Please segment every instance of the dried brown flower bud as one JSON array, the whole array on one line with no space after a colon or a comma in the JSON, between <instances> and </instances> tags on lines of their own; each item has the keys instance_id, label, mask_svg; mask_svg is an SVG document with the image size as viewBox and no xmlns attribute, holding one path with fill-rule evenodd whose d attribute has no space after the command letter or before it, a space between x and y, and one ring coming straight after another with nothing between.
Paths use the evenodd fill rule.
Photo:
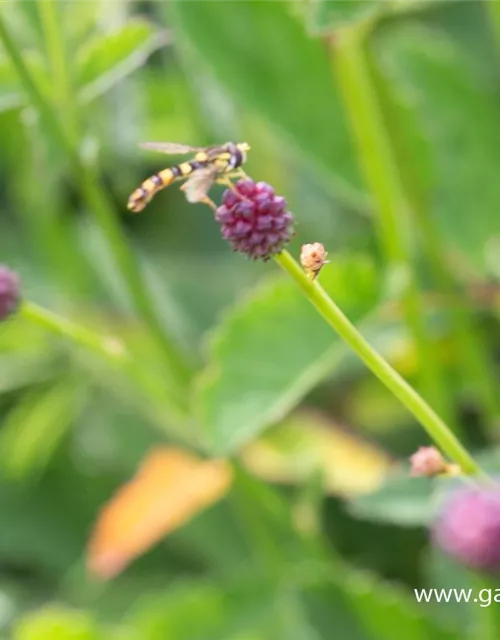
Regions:
<instances>
[{"instance_id":1,"label":"dried brown flower bud","mask_svg":"<svg viewBox=\"0 0 500 640\"><path fill-rule=\"evenodd\" d=\"M325 250L324 246L320 243L314 243L302 245L300 257L300 263L310 278L314 280L321 270L324 265L329 262L326 259L328 254Z\"/></svg>"},{"instance_id":2,"label":"dried brown flower bud","mask_svg":"<svg viewBox=\"0 0 500 640\"><path fill-rule=\"evenodd\" d=\"M438 450L434 446L428 447L420 447L417 452L410 457L411 471L411 476L426 476L431 477L448 471L448 465Z\"/></svg>"}]
</instances>

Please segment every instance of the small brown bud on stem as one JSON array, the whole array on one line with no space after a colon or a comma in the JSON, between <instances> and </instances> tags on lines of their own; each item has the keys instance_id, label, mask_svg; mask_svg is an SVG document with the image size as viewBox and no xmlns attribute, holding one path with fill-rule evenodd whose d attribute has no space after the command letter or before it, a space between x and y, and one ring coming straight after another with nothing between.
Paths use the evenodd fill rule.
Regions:
<instances>
[{"instance_id":1,"label":"small brown bud on stem","mask_svg":"<svg viewBox=\"0 0 500 640\"><path fill-rule=\"evenodd\" d=\"M300 263L309 277L313 280L317 277L323 266L329 262L326 258L328 254L325 250L324 246L320 243L314 243L302 245L300 257Z\"/></svg>"},{"instance_id":2,"label":"small brown bud on stem","mask_svg":"<svg viewBox=\"0 0 500 640\"><path fill-rule=\"evenodd\" d=\"M433 477L439 475L458 475L461 469L456 465L447 463L438 450L434 446L429 447L420 447L417 452L410 457L411 471L411 476L416 477L421 476Z\"/></svg>"}]
</instances>

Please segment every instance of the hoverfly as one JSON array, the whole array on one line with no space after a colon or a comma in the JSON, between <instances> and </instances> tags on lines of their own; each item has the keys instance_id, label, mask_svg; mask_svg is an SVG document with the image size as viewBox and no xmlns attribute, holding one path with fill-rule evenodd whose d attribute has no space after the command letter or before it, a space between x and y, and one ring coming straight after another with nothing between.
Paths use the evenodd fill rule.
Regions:
<instances>
[{"instance_id":1,"label":"hoverfly","mask_svg":"<svg viewBox=\"0 0 500 640\"><path fill-rule=\"evenodd\" d=\"M133 212L141 212L158 192L178 180L187 179L181 189L185 192L187 200L192 203L204 202L215 208L214 204L207 194L214 183L224 184L234 189L229 177L246 176L241 168L246 160L246 153L251 149L247 143L238 143L228 142L220 146L204 147L196 147L175 143L147 142L140 144L143 148L168 154L183 154L194 153L193 159L167 168L148 178L133 192L129 198L127 208Z\"/></svg>"}]
</instances>

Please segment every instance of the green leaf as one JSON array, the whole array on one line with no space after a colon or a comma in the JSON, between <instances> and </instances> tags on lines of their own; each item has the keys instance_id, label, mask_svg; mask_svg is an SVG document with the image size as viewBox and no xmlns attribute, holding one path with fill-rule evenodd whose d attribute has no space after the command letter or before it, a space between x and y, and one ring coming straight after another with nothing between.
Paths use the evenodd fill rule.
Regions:
<instances>
[{"instance_id":1,"label":"green leaf","mask_svg":"<svg viewBox=\"0 0 500 640\"><path fill-rule=\"evenodd\" d=\"M148 57L156 50L165 45L167 41L165 33L159 31L149 22L139 19L135 19L130 21L116 32L95 38L84 46L78 53L79 74L78 79L78 85L81 89L80 97L84 102L88 102L105 93L144 64Z\"/></svg>"},{"instance_id":2,"label":"green leaf","mask_svg":"<svg viewBox=\"0 0 500 640\"><path fill-rule=\"evenodd\" d=\"M457 590L474 588L469 570L445 554L435 546L431 546L424 558L423 565L425 588L429 589L434 588L438 590ZM478 605L465 606L454 598L450 598L449 602L445 606L434 599L426 606L441 620L454 625L458 628L465 628L470 625L474 615L474 610Z\"/></svg>"},{"instance_id":3,"label":"green leaf","mask_svg":"<svg viewBox=\"0 0 500 640\"><path fill-rule=\"evenodd\" d=\"M406 464L401 470L397 471L375 492L353 497L348 503L349 512L356 517L395 524L402 526L429 526L432 522L435 514L446 494L462 483L461 477L443 477L437 478L409 477L409 469ZM498 449L489 449L474 455L481 468L488 473L495 474L500 467L500 453Z\"/></svg>"},{"instance_id":4,"label":"green leaf","mask_svg":"<svg viewBox=\"0 0 500 640\"><path fill-rule=\"evenodd\" d=\"M6 417L0 435L0 448L2 455L0 466L4 475L11 479L22 479L36 471L40 472L47 464L70 425L80 407L82 398L82 388L70 379L59 383L43 391L36 390L24 396Z\"/></svg>"},{"instance_id":5,"label":"green leaf","mask_svg":"<svg viewBox=\"0 0 500 640\"><path fill-rule=\"evenodd\" d=\"M337 336L318 314L294 283L281 279L262 287L229 313L210 339L209 364L199 379L195 398L198 417L205 430L206 439L212 451L218 454L226 454L242 446L270 424L283 418L301 399L307 392L331 370L343 349ZM356 322L373 309L378 297L377 275L371 261L363 259L337 257L321 274L322 285L351 319Z\"/></svg>"},{"instance_id":6,"label":"green leaf","mask_svg":"<svg viewBox=\"0 0 500 640\"><path fill-rule=\"evenodd\" d=\"M0 113L24 106L27 102L24 90L19 80L18 75L12 65L7 59L0 55ZM47 77L41 57L36 52L28 52L24 57L26 63L33 75L41 85L45 88L47 87Z\"/></svg>"},{"instance_id":7,"label":"green leaf","mask_svg":"<svg viewBox=\"0 0 500 640\"><path fill-rule=\"evenodd\" d=\"M326 183L354 202L365 205L358 170L340 101L334 84L325 45L319 40L308 36L299 20L292 15L290 4L283 2L186 2L182 1L168 3L168 15L175 30L198 55L199 64L207 66L242 108L255 111L279 132L324 175Z\"/></svg>"},{"instance_id":8,"label":"green leaf","mask_svg":"<svg viewBox=\"0 0 500 640\"><path fill-rule=\"evenodd\" d=\"M398 640L402 628L405 632L405 640L457 640L456 632L448 625L434 618L414 600L412 593L398 586L384 582L373 574L353 569L334 557L328 564L320 565L305 564L296 567L290 579L282 581L295 596L295 609L300 611L303 619L315 633L314 638L328 640L332 639L332 628L336 629L336 637L352 640Z\"/></svg>"},{"instance_id":9,"label":"green leaf","mask_svg":"<svg viewBox=\"0 0 500 640\"><path fill-rule=\"evenodd\" d=\"M275 640L287 637L283 631L278 609L280 598L276 598L279 587L262 577L253 575L245 575L225 582L213 583L203 581L179 583L165 593L143 605L131 617L131 625L139 637L151 640L163 640L167 638L183 640ZM315 640L313 636L301 636L306 640Z\"/></svg>"},{"instance_id":10,"label":"green leaf","mask_svg":"<svg viewBox=\"0 0 500 640\"><path fill-rule=\"evenodd\" d=\"M428 524L432 519L434 511L433 495L435 487L435 481L429 478L410 478L405 472L394 476L389 480L376 492L356 497L349 502L349 510L354 516L367 519L392 523L404 526L419 526Z\"/></svg>"},{"instance_id":11,"label":"green leaf","mask_svg":"<svg viewBox=\"0 0 500 640\"><path fill-rule=\"evenodd\" d=\"M143 637L153 640L162 640L170 637L179 640L200 640L210 637L211 631L221 626L225 621L227 612L225 611L223 593L213 585L198 583L193 584L176 585L166 593L154 599L150 599L145 606L140 607L136 613L131 616L131 625Z\"/></svg>"},{"instance_id":12,"label":"green leaf","mask_svg":"<svg viewBox=\"0 0 500 640\"><path fill-rule=\"evenodd\" d=\"M259 568L267 570L272 566L276 566L288 559L292 550L295 536L291 523L291 515L289 505L281 495L266 484L256 479L239 467L235 467L233 485L230 494L223 500L198 516L170 536L170 541L178 549L184 549L189 556L197 558L213 570L228 572L240 568L243 557L255 570Z\"/></svg>"},{"instance_id":13,"label":"green leaf","mask_svg":"<svg viewBox=\"0 0 500 640\"><path fill-rule=\"evenodd\" d=\"M446 493L463 482L460 477L444 477L434 478L409 476L409 470L406 466L399 472L394 473L376 492L356 497L349 502L349 510L354 516L404 526L429 526L433 521L435 515Z\"/></svg>"},{"instance_id":14,"label":"green leaf","mask_svg":"<svg viewBox=\"0 0 500 640\"><path fill-rule=\"evenodd\" d=\"M410 594L397 587L387 585L367 574L359 572L351 572L341 584L364 629L370 634L370 638L378 638L385 640L398 640L401 636L401 629L404 629L404 640L457 640L456 630L431 617L428 610L423 610Z\"/></svg>"},{"instance_id":15,"label":"green leaf","mask_svg":"<svg viewBox=\"0 0 500 640\"><path fill-rule=\"evenodd\" d=\"M392 86L394 95L404 109L412 108L422 141L427 147L425 162L430 162L429 172L431 177L428 192L445 247L460 252L473 267L482 271L488 269L488 252L498 234L497 209L500 196L500 183L497 178L497 162L500 137L496 99L484 79L474 73L464 51L441 31L413 24L382 30L376 41L375 52L383 74ZM414 145L414 154L420 151Z\"/></svg>"},{"instance_id":16,"label":"green leaf","mask_svg":"<svg viewBox=\"0 0 500 640\"><path fill-rule=\"evenodd\" d=\"M18 107L24 104L25 98L16 73L11 64L6 59L0 59L0 112L7 111Z\"/></svg>"},{"instance_id":17,"label":"green leaf","mask_svg":"<svg viewBox=\"0 0 500 640\"><path fill-rule=\"evenodd\" d=\"M16 624L13 635L13 640L104 640L104 636L98 633L97 627L91 616L87 612L74 611L59 606L51 605L27 615Z\"/></svg>"},{"instance_id":18,"label":"green leaf","mask_svg":"<svg viewBox=\"0 0 500 640\"><path fill-rule=\"evenodd\" d=\"M442 2L449 4L449 0L394 0L393 2L384 0L310 0L304 10L306 14L311 33L316 34L331 34L335 37L335 30L343 27L360 28L366 26L373 27L375 22L380 18L408 14L419 13Z\"/></svg>"},{"instance_id":19,"label":"green leaf","mask_svg":"<svg viewBox=\"0 0 500 640\"><path fill-rule=\"evenodd\" d=\"M65 363L57 359L57 353L47 341L43 333L24 323L18 318L12 318L10 322L2 323L0 330L0 394L5 393L44 381L52 380L60 375L65 368Z\"/></svg>"},{"instance_id":20,"label":"green leaf","mask_svg":"<svg viewBox=\"0 0 500 640\"><path fill-rule=\"evenodd\" d=\"M348 26L349 25L354 26L358 23L373 18L382 12L389 3L378 0L315 0L309 4L308 19L312 33L315 33L324 31L333 33L336 28Z\"/></svg>"}]
</instances>

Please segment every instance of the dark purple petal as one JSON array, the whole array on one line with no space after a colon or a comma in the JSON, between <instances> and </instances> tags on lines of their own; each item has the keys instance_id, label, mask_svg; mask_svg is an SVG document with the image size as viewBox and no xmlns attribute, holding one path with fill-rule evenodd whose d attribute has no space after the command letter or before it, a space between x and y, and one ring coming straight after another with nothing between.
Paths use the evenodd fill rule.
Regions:
<instances>
[{"instance_id":1,"label":"dark purple petal","mask_svg":"<svg viewBox=\"0 0 500 640\"><path fill-rule=\"evenodd\" d=\"M274 221L272 217L268 215L263 215L259 217L258 217L256 221L255 227L260 231L263 231L268 230L273 228L273 221Z\"/></svg>"}]
</instances>

